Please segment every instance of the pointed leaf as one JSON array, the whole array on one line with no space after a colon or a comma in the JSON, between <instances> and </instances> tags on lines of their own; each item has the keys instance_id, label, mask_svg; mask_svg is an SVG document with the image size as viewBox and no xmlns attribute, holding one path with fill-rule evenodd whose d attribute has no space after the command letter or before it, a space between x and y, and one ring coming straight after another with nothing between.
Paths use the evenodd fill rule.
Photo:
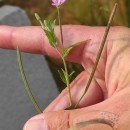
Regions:
<instances>
[{"instance_id":1,"label":"pointed leaf","mask_svg":"<svg viewBox=\"0 0 130 130\"><path fill-rule=\"evenodd\" d=\"M53 21L51 20L46 21L48 20L44 20L44 24L48 29L50 32L54 33L54 29L56 20Z\"/></svg>"},{"instance_id":2,"label":"pointed leaf","mask_svg":"<svg viewBox=\"0 0 130 130\"><path fill-rule=\"evenodd\" d=\"M63 56L66 57L70 52L73 48L77 46L90 40L89 38L89 40L85 40L85 41L78 42L66 48L64 52L63 51Z\"/></svg>"},{"instance_id":3,"label":"pointed leaf","mask_svg":"<svg viewBox=\"0 0 130 130\"><path fill-rule=\"evenodd\" d=\"M65 76L63 72L63 71L58 70L58 71L60 75L60 77L63 82L63 83L67 84Z\"/></svg>"},{"instance_id":4,"label":"pointed leaf","mask_svg":"<svg viewBox=\"0 0 130 130\"><path fill-rule=\"evenodd\" d=\"M45 28L44 24L43 24L41 19L39 15L36 13L35 12L35 17L39 22L43 30Z\"/></svg>"},{"instance_id":5,"label":"pointed leaf","mask_svg":"<svg viewBox=\"0 0 130 130\"><path fill-rule=\"evenodd\" d=\"M61 69L63 73L66 80L66 85L67 83L67 74L65 70Z\"/></svg>"},{"instance_id":6,"label":"pointed leaf","mask_svg":"<svg viewBox=\"0 0 130 130\"><path fill-rule=\"evenodd\" d=\"M92 39L87 39L89 40L85 40L80 42L75 43L68 47L73 47L73 48L83 43L90 41Z\"/></svg>"},{"instance_id":7,"label":"pointed leaf","mask_svg":"<svg viewBox=\"0 0 130 130\"><path fill-rule=\"evenodd\" d=\"M52 30L53 26L52 28L53 24L52 26L53 21L49 20L47 24L48 27L51 32L53 32L53 28Z\"/></svg>"},{"instance_id":8,"label":"pointed leaf","mask_svg":"<svg viewBox=\"0 0 130 130\"><path fill-rule=\"evenodd\" d=\"M48 39L51 46L55 48L57 46L56 42L57 43L55 38L55 34L54 36L50 31L44 29L44 31Z\"/></svg>"},{"instance_id":9,"label":"pointed leaf","mask_svg":"<svg viewBox=\"0 0 130 130\"><path fill-rule=\"evenodd\" d=\"M43 29L48 39L51 46L55 48L57 45L57 44L56 38L54 33L55 19L54 21L50 20L46 21L48 20L44 20L44 23L45 29Z\"/></svg>"},{"instance_id":10,"label":"pointed leaf","mask_svg":"<svg viewBox=\"0 0 130 130\"><path fill-rule=\"evenodd\" d=\"M54 31L54 27L55 27L56 20L54 20L51 25L52 30Z\"/></svg>"},{"instance_id":11,"label":"pointed leaf","mask_svg":"<svg viewBox=\"0 0 130 130\"><path fill-rule=\"evenodd\" d=\"M73 71L69 74L69 78L73 77L72 76L75 72L76 71Z\"/></svg>"},{"instance_id":12,"label":"pointed leaf","mask_svg":"<svg viewBox=\"0 0 130 130\"><path fill-rule=\"evenodd\" d=\"M44 25L47 26L47 22L48 21L44 20Z\"/></svg>"},{"instance_id":13,"label":"pointed leaf","mask_svg":"<svg viewBox=\"0 0 130 130\"><path fill-rule=\"evenodd\" d=\"M35 17L38 21L41 20L40 15L39 17L38 13L35 13Z\"/></svg>"},{"instance_id":14,"label":"pointed leaf","mask_svg":"<svg viewBox=\"0 0 130 130\"><path fill-rule=\"evenodd\" d=\"M67 47L69 48L65 49L64 53L63 51L63 56L65 57L69 54L73 47Z\"/></svg>"}]
</instances>

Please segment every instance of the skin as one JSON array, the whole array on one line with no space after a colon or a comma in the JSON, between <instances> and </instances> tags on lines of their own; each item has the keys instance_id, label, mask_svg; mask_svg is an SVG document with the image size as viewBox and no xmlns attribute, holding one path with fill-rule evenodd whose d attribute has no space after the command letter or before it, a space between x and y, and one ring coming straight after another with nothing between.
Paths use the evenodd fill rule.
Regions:
<instances>
[{"instance_id":1,"label":"skin","mask_svg":"<svg viewBox=\"0 0 130 130\"><path fill-rule=\"evenodd\" d=\"M130 118L130 55L130 29L125 27L111 27L104 49L93 80L87 93L79 105L77 110L63 110L68 107L69 103L68 101L67 90L63 90L61 94L43 111L43 113L31 118L25 125L23 129L26 130L66 130L70 127L75 125L78 123L89 120L99 118L105 118L100 115L100 113L105 111L106 117L109 119L112 115L111 113L118 115L118 118L114 125L117 127L117 130L129 130L130 126L129 122ZM80 64L84 67L84 71L79 74L75 80L71 84L71 89L73 101L73 105L79 99L85 87L95 60L98 49L104 33L105 27L100 27L76 26L72 26L63 26L63 31L64 43L66 47L78 41L82 41L88 39L92 39L87 42L80 45L73 49L69 55L66 60L70 62L75 62ZM47 39L42 31L40 27L19 27L0 26L0 48L9 49L16 49L19 45L20 50L24 52L48 55L55 58L59 58L57 53L49 44ZM108 125L100 123L99 124L95 124L85 127L79 130L97 130L102 129L109 130L113 129ZM57 27L55 30L58 42L59 40L59 29ZM58 46L60 49L60 41Z\"/></svg>"}]
</instances>

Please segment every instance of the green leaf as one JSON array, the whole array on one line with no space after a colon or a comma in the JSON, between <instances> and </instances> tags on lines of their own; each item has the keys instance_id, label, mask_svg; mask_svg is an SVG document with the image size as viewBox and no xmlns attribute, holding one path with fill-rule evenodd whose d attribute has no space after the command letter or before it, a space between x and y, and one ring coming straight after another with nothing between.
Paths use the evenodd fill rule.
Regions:
<instances>
[{"instance_id":1,"label":"green leaf","mask_svg":"<svg viewBox=\"0 0 130 130\"><path fill-rule=\"evenodd\" d=\"M53 21L51 20L46 21L48 20L44 20L44 25L45 29L43 29L48 39L51 46L55 48L57 45L56 37L55 36L54 32L55 22L56 20Z\"/></svg>"},{"instance_id":2,"label":"green leaf","mask_svg":"<svg viewBox=\"0 0 130 130\"><path fill-rule=\"evenodd\" d=\"M68 48L64 50L63 55L65 57L68 55L73 48L74 47L68 47Z\"/></svg>"},{"instance_id":3,"label":"green leaf","mask_svg":"<svg viewBox=\"0 0 130 130\"><path fill-rule=\"evenodd\" d=\"M67 85L67 72L66 74L65 70L61 69L61 71L58 71L60 75L60 77L65 84Z\"/></svg>"},{"instance_id":4,"label":"green leaf","mask_svg":"<svg viewBox=\"0 0 130 130\"><path fill-rule=\"evenodd\" d=\"M36 13L35 12L35 16L37 20L38 20L40 24L48 39L50 44L53 48L56 48L57 44L56 38L54 33L55 21L57 20L51 21L53 20L44 20L44 22L42 22L40 16Z\"/></svg>"},{"instance_id":5,"label":"green leaf","mask_svg":"<svg viewBox=\"0 0 130 130\"><path fill-rule=\"evenodd\" d=\"M53 21L49 20L47 24L47 26L52 33L53 31L53 26L52 28L53 24L52 26Z\"/></svg>"},{"instance_id":6,"label":"green leaf","mask_svg":"<svg viewBox=\"0 0 130 130\"><path fill-rule=\"evenodd\" d=\"M64 110L72 110L76 109L72 106L69 106L69 107Z\"/></svg>"},{"instance_id":7,"label":"green leaf","mask_svg":"<svg viewBox=\"0 0 130 130\"><path fill-rule=\"evenodd\" d=\"M80 42L75 43L68 47L73 47L73 48L83 43L90 41L92 39L87 39L89 40L85 40Z\"/></svg>"},{"instance_id":8,"label":"green leaf","mask_svg":"<svg viewBox=\"0 0 130 130\"><path fill-rule=\"evenodd\" d=\"M37 20L38 20L40 24L42 29L46 28L45 27L44 24L43 24L41 19L39 15L36 13L35 12L35 16Z\"/></svg>"},{"instance_id":9,"label":"green leaf","mask_svg":"<svg viewBox=\"0 0 130 130\"><path fill-rule=\"evenodd\" d=\"M47 20L44 20L44 26L47 26Z\"/></svg>"},{"instance_id":10,"label":"green leaf","mask_svg":"<svg viewBox=\"0 0 130 130\"><path fill-rule=\"evenodd\" d=\"M52 23L52 28L54 29L56 21L56 18Z\"/></svg>"},{"instance_id":11,"label":"green leaf","mask_svg":"<svg viewBox=\"0 0 130 130\"><path fill-rule=\"evenodd\" d=\"M39 22L41 20L40 16L36 13L35 12L35 17Z\"/></svg>"},{"instance_id":12,"label":"green leaf","mask_svg":"<svg viewBox=\"0 0 130 130\"><path fill-rule=\"evenodd\" d=\"M65 70L61 69L63 73L66 80L66 85L67 83L67 74Z\"/></svg>"},{"instance_id":13,"label":"green leaf","mask_svg":"<svg viewBox=\"0 0 130 130\"><path fill-rule=\"evenodd\" d=\"M49 42L53 43L54 41L53 35L52 35L50 31L44 29L44 31L49 41Z\"/></svg>"},{"instance_id":14,"label":"green leaf","mask_svg":"<svg viewBox=\"0 0 130 130\"><path fill-rule=\"evenodd\" d=\"M85 41L78 42L68 47L64 50L63 55L65 57L69 54L72 49L77 46L90 40L89 38L89 40L85 40Z\"/></svg>"},{"instance_id":15,"label":"green leaf","mask_svg":"<svg viewBox=\"0 0 130 130\"><path fill-rule=\"evenodd\" d=\"M75 72L76 71L73 71L69 74L69 78L73 77L72 76Z\"/></svg>"},{"instance_id":16,"label":"green leaf","mask_svg":"<svg viewBox=\"0 0 130 130\"><path fill-rule=\"evenodd\" d=\"M55 48L57 45L56 38L55 40L55 35L53 34L49 31L44 29L44 31L48 39L51 46Z\"/></svg>"},{"instance_id":17,"label":"green leaf","mask_svg":"<svg viewBox=\"0 0 130 130\"><path fill-rule=\"evenodd\" d=\"M54 29L56 20L53 21L51 20L46 21L48 20L44 20L44 26L46 26L50 32L54 33Z\"/></svg>"}]
</instances>

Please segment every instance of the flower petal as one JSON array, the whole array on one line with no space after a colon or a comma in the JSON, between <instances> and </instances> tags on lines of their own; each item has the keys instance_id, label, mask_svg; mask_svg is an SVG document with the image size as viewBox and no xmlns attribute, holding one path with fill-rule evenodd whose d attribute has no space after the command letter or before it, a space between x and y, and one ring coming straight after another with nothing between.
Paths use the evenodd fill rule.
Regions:
<instances>
[{"instance_id":1,"label":"flower petal","mask_svg":"<svg viewBox=\"0 0 130 130\"><path fill-rule=\"evenodd\" d=\"M57 3L57 0L52 0L53 3Z\"/></svg>"},{"instance_id":2,"label":"flower petal","mask_svg":"<svg viewBox=\"0 0 130 130\"><path fill-rule=\"evenodd\" d=\"M67 0L60 0L60 3L62 4Z\"/></svg>"},{"instance_id":3,"label":"flower petal","mask_svg":"<svg viewBox=\"0 0 130 130\"><path fill-rule=\"evenodd\" d=\"M52 0L53 3L51 4L54 6L58 6L64 3L66 0Z\"/></svg>"},{"instance_id":4,"label":"flower petal","mask_svg":"<svg viewBox=\"0 0 130 130\"><path fill-rule=\"evenodd\" d=\"M57 6L57 4L53 3L52 2L52 6Z\"/></svg>"}]
</instances>

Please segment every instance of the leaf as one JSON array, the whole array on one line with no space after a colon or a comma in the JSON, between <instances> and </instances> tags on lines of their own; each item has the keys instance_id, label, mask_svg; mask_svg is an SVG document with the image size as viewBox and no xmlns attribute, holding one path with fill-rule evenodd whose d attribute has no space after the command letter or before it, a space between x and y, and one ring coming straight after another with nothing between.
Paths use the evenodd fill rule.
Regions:
<instances>
[{"instance_id":1,"label":"leaf","mask_svg":"<svg viewBox=\"0 0 130 130\"><path fill-rule=\"evenodd\" d=\"M57 45L56 37L55 36L54 32L55 22L56 20L53 21L51 20L46 21L48 20L44 20L44 25L45 29L43 29L48 39L51 46L55 48Z\"/></svg>"},{"instance_id":2,"label":"leaf","mask_svg":"<svg viewBox=\"0 0 130 130\"><path fill-rule=\"evenodd\" d=\"M74 47L68 47L68 48L64 50L63 55L65 58L67 56L72 49Z\"/></svg>"},{"instance_id":3,"label":"leaf","mask_svg":"<svg viewBox=\"0 0 130 130\"><path fill-rule=\"evenodd\" d=\"M56 48L57 44L56 38L54 33L55 21L57 20L51 21L53 20L44 20L44 22L42 22L40 16L36 13L35 12L35 16L37 20L38 20L40 24L48 39L50 44L53 48Z\"/></svg>"},{"instance_id":4,"label":"leaf","mask_svg":"<svg viewBox=\"0 0 130 130\"><path fill-rule=\"evenodd\" d=\"M37 14L39 13L35 13L35 17L39 22L41 20L40 16Z\"/></svg>"},{"instance_id":5,"label":"leaf","mask_svg":"<svg viewBox=\"0 0 130 130\"><path fill-rule=\"evenodd\" d=\"M47 26L52 33L54 28L53 25L53 21L49 20L47 24Z\"/></svg>"},{"instance_id":6,"label":"leaf","mask_svg":"<svg viewBox=\"0 0 130 130\"><path fill-rule=\"evenodd\" d=\"M46 26L50 32L54 33L54 29L56 20L53 21L51 20L46 21L48 20L44 20L44 26Z\"/></svg>"},{"instance_id":7,"label":"leaf","mask_svg":"<svg viewBox=\"0 0 130 130\"><path fill-rule=\"evenodd\" d=\"M67 85L67 74L65 70L61 69L61 71L58 71L63 82ZM71 78L71 77L75 72L76 71L72 71L69 75L69 78Z\"/></svg>"},{"instance_id":8,"label":"leaf","mask_svg":"<svg viewBox=\"0 0 130 130\"><path fill-rule=\"evenodd\" d=\"M92 39L87 39L89 40L83 40L85 41L78 42L74 44L73 44L70 46L68 47L73 47L73 48L83 43L90 41Z\"/></svg>"},{"instance_id":9,"label":"leaf","mask_svg":"<svg viewBox=\"0 0 130 130\"><path fill-rule=\"evenodd\" d=\"M44 20L44 26L47 26L47 20Z\"/></svg>"},{"instance_id":10,"label":"leaf","mask_svg":"<svg viewBox=\"0 0 130 130\"><path fill-rule=\"evenodd\" d=\"M75 72L76 71L73 71L69 74L69 78L73 77L72 76Z\"/></svg>"},{"instance_id":11,"label":"leaf","mask_svg":"<svg viewBox=\"0 0 130 130\"><path fill-rule=\"evenodd\" d=\"M35 13L35 17L39 22L41 26L41 27L43 30L45 26L44 25L42 22L41 18L40 17L37 13Z\"/></svg>"},{"instance_id":12,"label":"leaf","mask_svg":"<svg viewBox=\"0 0 130 130\"><path fill-rule=\"evenodd\" d=\"M61 69L63 73L66 80L66 84L67 82L67 74L65 70Z\"/></svg>"},{"instance_id":13,"label":"leaf","mask_svg":"<svg viewBox=\"0 0 130 130\"><path fill-rule=\"evenodd\" d=\"M53 33L54 31L55 24L56 22L56 18L53 22L52 20L51 26Z\"/></svg>"},{"instance_id":14,"label":"leaf","mask_svg":"<svg viewBox=\"0 0 130 130\"><path fill-rule=\"evenodd\" d=\"M69 107L64 110L72 110L76 109L72 106L69 106Z\"/></svg>"},{"instance_id":15,"label":"leaf","mask_svg":"<svg viewBox=\"0 0 130 130\"><path fill-rule=\"evenodd\" d=\"M89 38L89 40L85 40L85 41L78 42L68 47L64 50L63 55L65 57L69 54L72 49L77 46L90 40Z\"/></svg>"},{"instance_id":16,"label":"leaf","mask_svg":"<svg viewBox=\"0 0 130 130\"><path fill-rule=\"evenodd\" d=\"M63 82L63 83L67 84L67 82L65 74L63 69L60 70L62 71L58 70L58 71L60 75L60 77Z\"/></svg>"},{"instance_id":17,"label":"leaf","mask_svg":"<svg viewBox=\"0 0 130 130\"><path fill-rule=\"evenodd\" d=\"M44 31L48 39L51 46L55 48L57 46L56 42L57 44L55 37L56 36L49 31L44 29Z\"/></svg>"},{"instance_id":18,"label":"leaf","mask_svg":"<svg viewBox=\"0 0 130 130\"><path fill-rule=\"evenodd\" d=\"M54 31L55 24L56 22L56 18L52 23L52 25L51 25Z\"/></svg>"}]
</instances>

